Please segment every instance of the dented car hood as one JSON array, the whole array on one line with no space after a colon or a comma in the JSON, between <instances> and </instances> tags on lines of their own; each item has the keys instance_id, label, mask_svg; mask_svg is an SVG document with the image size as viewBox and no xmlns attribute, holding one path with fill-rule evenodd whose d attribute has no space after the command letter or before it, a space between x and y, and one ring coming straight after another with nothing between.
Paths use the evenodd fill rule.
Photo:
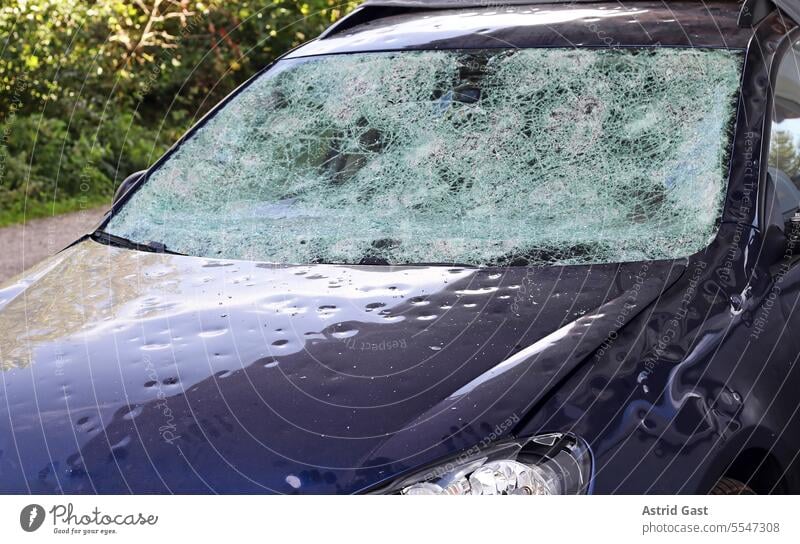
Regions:
<instances>
[{"instance_id":1,"label":"dented car hood","mask_svg":"<svg viewBox=\"0 0 800 544\"><path fill-rule=\"evenodd\" d=\"M339 493L361 491L485 441L512 433L516 424L616 330L658 297L684 269L677 263L649 263L646 278L641 277L642 264L494 269L325 265L283 266L130 251L86 240L67 249L0 290L0 492L202 493L213 492Z\"/></svg>"}]
</instances>

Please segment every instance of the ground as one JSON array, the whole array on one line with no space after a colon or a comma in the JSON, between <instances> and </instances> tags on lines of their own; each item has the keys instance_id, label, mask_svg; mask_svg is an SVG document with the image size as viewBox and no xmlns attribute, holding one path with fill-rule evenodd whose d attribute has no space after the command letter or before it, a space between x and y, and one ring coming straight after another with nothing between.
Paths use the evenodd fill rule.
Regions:
<instances>
[{"instance_id":1,"label":"ground","mask_svg":"<svg viewBox=\"0 0 800 544\"><path fill-rule=\"evenodd\" d=\"M62 215L32 220L23 224L0 228L0 246L3 250L0 254L0 284L31 267L47 257L59 251L94 227L108 208L100 207Z\"/></svg>"}]
</instances>

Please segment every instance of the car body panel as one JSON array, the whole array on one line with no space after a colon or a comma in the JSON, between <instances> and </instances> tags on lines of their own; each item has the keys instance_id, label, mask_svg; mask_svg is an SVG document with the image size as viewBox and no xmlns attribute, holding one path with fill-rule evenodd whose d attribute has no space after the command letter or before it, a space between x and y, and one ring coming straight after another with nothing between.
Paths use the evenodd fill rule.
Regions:
<instances>
[{"instance_id":1,"label":"car body panel","mask_svg":"<svg viewBox=\"0 0 800 544\"><path fill-rule=\"evenodd\" d=\"M646 282L636 283L637 265L495 270L437 267L278 266L129 251L86 240L59 255L33 283L19 282L0 292L3 303L0 319L5 404L1 406L0 487L3 491L115 491L119 492L294 491L284 480L292 474L314 492L353 492L422 462L432 461L459 441L468 447L480 430L521 412L604 341L608 328L601 321L634 290L642 295L631 304L639 308L656 298L683 269L682 263L661 263ZM496 396L524 376L518 392ZM9 488L12 474L25 477Z\"/></svg>"}]
</instances>

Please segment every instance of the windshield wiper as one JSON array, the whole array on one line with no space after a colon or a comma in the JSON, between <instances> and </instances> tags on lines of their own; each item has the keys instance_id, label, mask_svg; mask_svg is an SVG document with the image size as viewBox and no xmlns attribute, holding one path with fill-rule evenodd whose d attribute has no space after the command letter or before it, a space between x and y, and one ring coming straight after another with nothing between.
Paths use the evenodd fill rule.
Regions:
<instances>
[{"instance_id":1,"label":"windshield wiper","mask_svg":"<svg viewBox=\"0 0 800 544\"><path fill-rule=\"evenodd\" d=\"M111 234L104 231L98 230L91 235L91 238L96 241L111 246L134 250L155 253L162 253L176 255L185 255L185 254L173 251L167 249L166 245L160 242L150 241L142 243L132 241L126 238Z\"/></svg>"}]
</instances>

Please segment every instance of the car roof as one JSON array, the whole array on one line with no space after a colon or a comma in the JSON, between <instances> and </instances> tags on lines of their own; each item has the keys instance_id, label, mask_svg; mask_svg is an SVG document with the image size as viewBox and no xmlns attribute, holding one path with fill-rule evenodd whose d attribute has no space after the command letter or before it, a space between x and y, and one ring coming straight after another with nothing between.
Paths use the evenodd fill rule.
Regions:
<instances>
[{"instance_id":1,"label":"car roof","mask_svg":"<svg viewBox=\"0 0 800 544\"><path fill-rule=\"evenodd\" d=\"M494 6L487 0L434 0L428 3L417 0L368 0L355 12L330 29L319 38L292 52L290 58L324 54L395 50L479 48L675 46L682 47L745 48L753 34L753 28L738 26L740 6L737 2L721 0L704 2L668 2L655 1L601 2L590 0L563 2L535 0L503 0Z\"/></svg>"},{"instance_id":2,"label":"car roof","mask_svg":"<svg viewBox=\"0 0 800 544\"><path fill-rule=\"evenodd\" d=\"M421 9L446 9L470 7L501 7L511 5L517 5L566 4L580 4L597 3L603 0L571 0L567 1L549 0L503 0L499 1L483 0L366 0L358 7L397 7ZM771 10L777 7L792 18L795 22L800 23L800 0L734 0L739 6L741 18L740 22L755 24Z\"/></svg>"},{"instance_id":3,"label":"car roof","mask_svg":"<svg viewBox=\"0 0 800 544\"><path fill-rule=\"evenodd\" d=\"M559 2L556 0L505 0L493 2L490 0L366 0L359 6L363 7L370 6L386 6L409 7L432 9L444 9L478 7L502 7L510 5L525 5L560 4L600 3L603 0L571 0L567 2Z\"/></svg>"}]
</instances>

